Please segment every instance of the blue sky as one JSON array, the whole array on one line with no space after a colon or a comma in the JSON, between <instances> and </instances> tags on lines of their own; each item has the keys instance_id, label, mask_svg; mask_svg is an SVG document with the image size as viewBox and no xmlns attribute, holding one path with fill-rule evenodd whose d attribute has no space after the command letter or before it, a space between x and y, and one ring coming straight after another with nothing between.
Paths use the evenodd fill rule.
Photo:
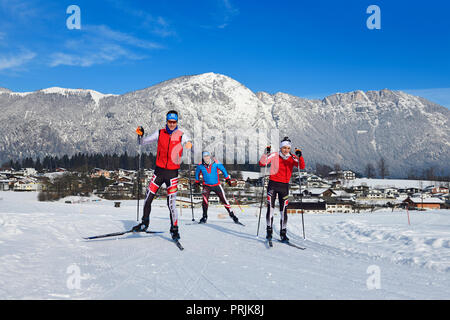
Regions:
<instances>
[{"instance_id":1,"label":"blue sky","mask_svg":"<svg viewBox=\"0 0 450 320\"><path fill-rule=\"evenodd\" d=\"M31 91L54 86L92 89L105 93L119 94L147 87L168 79L180 76L208 72L222 73L239 81L254 91L284 92L303 97L320 98L330 94L355 90L379 90L385 88L419 94L450 108L450 5L448 1L377 1L351 0L341 1L187 0L153 0L139 1L109 0L83 1L0 0L0 86L16 91ZM71 16L65 12L70 5L77 5L81 11L81 29L68 30L66 20ZM381 13L381 29L367 29L366 21L372 15L365 12L370 5L378 5Z\"/></svg>"}]
</instances>

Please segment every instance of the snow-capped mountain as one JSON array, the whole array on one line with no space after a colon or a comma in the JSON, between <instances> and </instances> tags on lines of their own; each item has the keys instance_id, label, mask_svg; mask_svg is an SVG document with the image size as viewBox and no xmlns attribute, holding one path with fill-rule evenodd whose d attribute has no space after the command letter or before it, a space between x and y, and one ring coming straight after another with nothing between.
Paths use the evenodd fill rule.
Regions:
<instances>
[{"instance_id":1,"label":"snow-capped mountain","mask_svg":"<svg viewBox=\"0 0 450 320\"><path fill-rule=\"evenodd\" d=\"M24 93L14 93L7 89L0 89L0 122L0 162L30 156L73 154L79 152L129 153L133 154L137 151L135 129L139 125L143 125L147 133L163 127L166 112L171 108L180 112L180 125L192 134L194 130L209 130L213 133L230 132L251 139L256 129L264 133L273 128L278 128L281 136L290 136L294 145L302 148L309 167L314 167L316 162L332 165L339 164L343 167L363 172L367 163L377 161L383 156L393 175L406 174L411 167L420 171L435 165L436 172L449 173L450 153L450 113L448 109L421 98L398 91L385 90L378 91L339 93L320 100L310 100L282 93L272 94L261 92L255 93L233 79L221 74L208 73L199 75L179 77L144 89L120 95L107 95L91 90L54 88Z\"/></svg>"}]
</instances>

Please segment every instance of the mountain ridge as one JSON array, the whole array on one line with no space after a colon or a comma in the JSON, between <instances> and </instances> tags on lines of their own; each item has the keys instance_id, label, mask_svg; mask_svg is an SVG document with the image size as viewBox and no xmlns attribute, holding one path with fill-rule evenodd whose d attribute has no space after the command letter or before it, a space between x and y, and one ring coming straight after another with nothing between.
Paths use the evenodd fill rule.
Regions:
<instances>
[{"instance_id":1,"label":"mountain ridge","mask_svg":"<svg viewBox=\"0 0 450 320\"><path fill-rule=\"evenodd\" d=\"M450 160L450 110L420 97L388 89L366 91L358 90L330 95L321 99L307 99L284 93L253 92L241 83L225 75L210 72L203 74L173 78L145 88L118 95L106 94L87 89L48 88L24 94L0 90L0 120L5 124L0 130L0 162L30 156L35 158L50 155L73 154L79 152L93 153L136 152L135 126L144 125L146 133L163 126L165 113L170 109L177 109L180 113L180 124L189 131L200 130L207 132L239 132L244 138L258 130L263 132L276 128L280 130L280 136L289 136L303 150L309 167L314 167L315 163L334 164L361 172L369 162L374 163L384 157L394 175L406 175L409 170L423 170L433 166L440 172L448 173ZM203 140L205 145L214 146L212 134Z\"/></svg>"}]
</instances>

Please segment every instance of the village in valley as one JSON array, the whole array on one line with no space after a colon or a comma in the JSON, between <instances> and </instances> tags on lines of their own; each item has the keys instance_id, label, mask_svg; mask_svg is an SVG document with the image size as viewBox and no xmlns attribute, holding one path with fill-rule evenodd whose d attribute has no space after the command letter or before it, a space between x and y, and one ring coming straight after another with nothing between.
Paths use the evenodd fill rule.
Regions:
<instances>
[{"instance_id":1,"label":"village in valley","mask_svg":"<svg viewBox=\"0 0 450 320\"><path fill-rule=\"evenodd\" d=\"M357 178L354 172L348 170L330 171L323 177L310 172L299 172L294 172L291 180L288 213L292 214L305 213L349 213L372 212L382 208L406 208L410 210L443 209L450 208L449 189L450 182L442 181L380 179ZM137 199L137 189L141 189L140 199L144 198L146 188L153 175L153 170L143 169L140 175L140 187L138 187L138 171L121 169L115 170L105 170L97 167L85 172L70 171L63 168L57 168L51 171L38 171L32 167L16 170L10 168L0 171L0 191L9 192L39 192L39 201L62 200L69 204L75 201L73 195L85 202L94 197L96 202L102 199L116 200L116 206L120 206L120 200ZM260 204L263 191L263 180L267 188L268 179L263 179L263 173L250 171L230 171L233 183L231 187L224 184L226 195L231 204L241 208ZM192 203L194 207L201 207L202 198L200 189L194 187L194 169L189 174L189 170L181 170L178 185L177 205L181 208L191 208L191 189L192 187ZM214 194L209 198L210 205L219 204L219 198ZM64 178L73 177L68 183L54 183ZM165 198L165 191L163 187L157 196ZM57 195L49 197L48 193Z\"/></svg>"}]
</instances>

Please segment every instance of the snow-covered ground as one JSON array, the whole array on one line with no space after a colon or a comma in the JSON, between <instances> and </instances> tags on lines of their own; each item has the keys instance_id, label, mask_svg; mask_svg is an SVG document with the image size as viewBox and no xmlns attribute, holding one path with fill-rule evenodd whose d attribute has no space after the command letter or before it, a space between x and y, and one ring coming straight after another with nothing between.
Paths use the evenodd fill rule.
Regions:
<instances>
[{"instance_id":1,"label":"snow-covered ground","mask_svg":"<svg viewBox=\"0 0 450 320\"><path fill-rule=\"evenodd\" d=\"M247 171L241 171L243 180L247 180L247 178L253 179L257 179L261 177L263 174L261 172Z\"/></svg>"},{"instance_id":2,"label":"snow-covered ground","mask_svg":"<svg viewBox=\"0 0 450 320\"><path fill-rule=\"evenodd\" d=\"M421 188L419 189L425 188L429 186L441 186L439 185L447 186L446 182L435 181L419 180L397 179L383 179L361 178L357 178L353 180L344 180L343 185L346 187L365 185L374 188L384 188L388 187L401 188Z\"/></svg>"},{"instance_id":3,"label":"snow-covered ground","mask_svg":"<svg viewBox=\"0 0 450 320\"><path fill-rule=\"evenodd\" d=\"M115 208L113 201L85 202L67 204L62 201L50 203L37 202L37 193L2 192L0 203L0 299L450 299L450 211L443 210L410 213L410 225L405 211L385 211L363 214L305 215L306 241L302 238L301 216L289 216L289 235L292 242L308 248L299 250L275 241L273 248L268 249L264 244L265 228L262 220L260 238L256 237L259 209L255 207L245 208L243 213L235 209L245 227L234 224L229 218L221 218L224 208L211 207L207 225L191 224L191 210L183 208L180 224L181 241L186 249L180 252L170 240L168 211L163 200L155 201L151 217L150 229L166 232L153 235L133 234L115 238L86 241L82 237L130 229L136 222L136 201L122 201L120 208ZM198 221L201 209L194 209ZM277 214L275 226L278 231L278 218Z\"/></svg>"}]
</instances>

